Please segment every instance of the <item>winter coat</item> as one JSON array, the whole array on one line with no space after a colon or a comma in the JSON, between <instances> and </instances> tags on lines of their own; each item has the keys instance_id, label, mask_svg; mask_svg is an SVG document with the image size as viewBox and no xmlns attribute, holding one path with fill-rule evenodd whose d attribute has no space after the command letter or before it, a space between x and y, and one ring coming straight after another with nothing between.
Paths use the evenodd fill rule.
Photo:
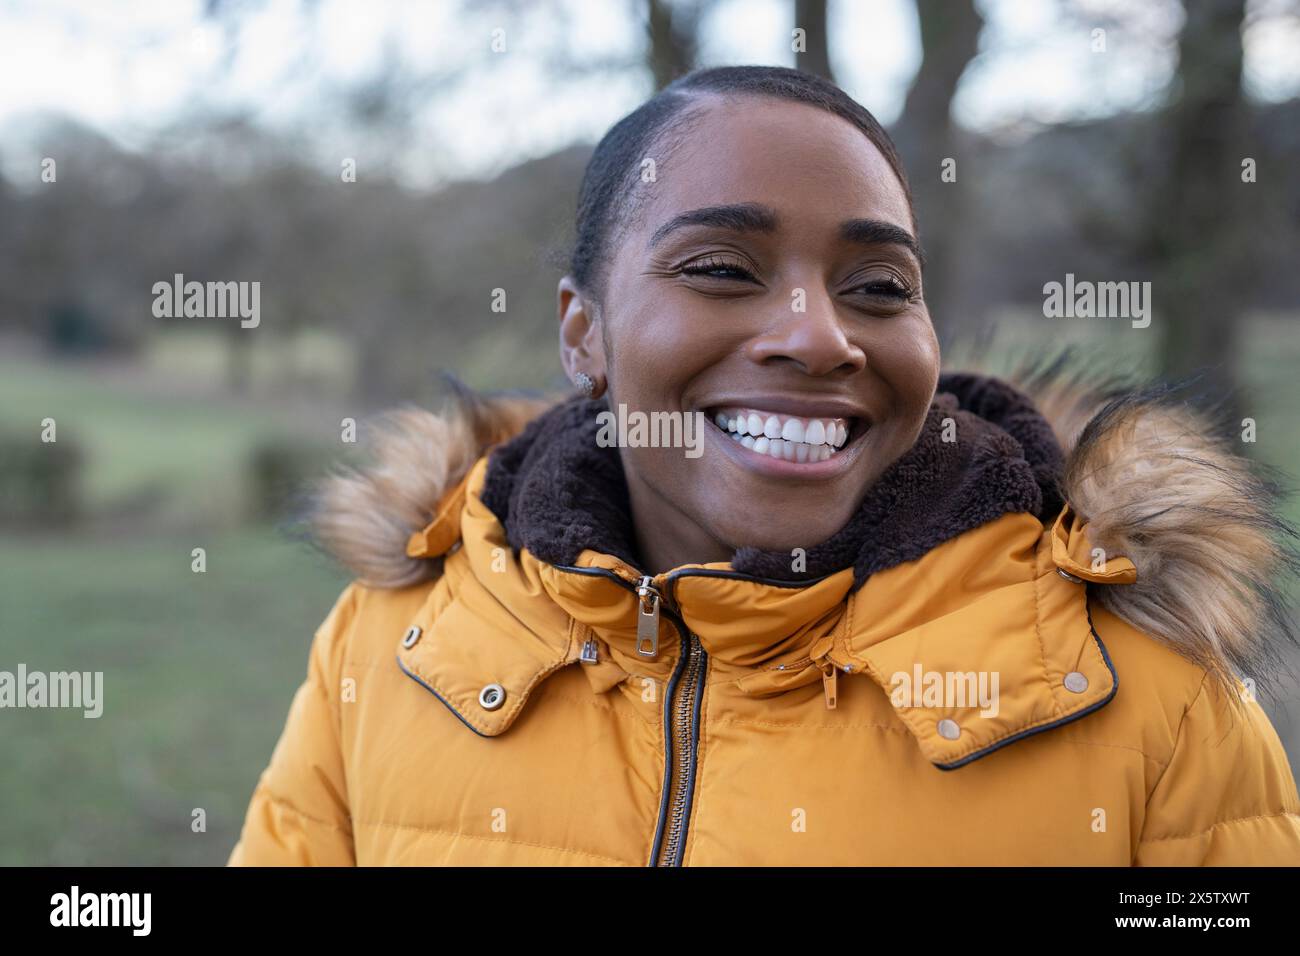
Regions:
<instances>
[{"instance_id":1,"label":"winter coat","mask_svg":"<svg viewBox=\"0 0 1300 956\"><path fill-rule=\"evenodd\" d=\"M1132 394L1104 406L1048 380L1033 383L1034 400L996 379L945 374L917 444L872 487L848 526L801 557L741 548L730 562L686 565L652 576L639 569L619 452L594 441L602 400L464 396L444 413L401 412L381 437L374 468L337 478L326 494L320 536L357 574L319 628L280 740L254 792L230 865L1167 865L1300 864L1300 800L1281 742L1254 696L1273 674L1289 624L1270 582L1285 562L1268 490L1196 414L1165 398Z\"/></svg>"}]
</instances>

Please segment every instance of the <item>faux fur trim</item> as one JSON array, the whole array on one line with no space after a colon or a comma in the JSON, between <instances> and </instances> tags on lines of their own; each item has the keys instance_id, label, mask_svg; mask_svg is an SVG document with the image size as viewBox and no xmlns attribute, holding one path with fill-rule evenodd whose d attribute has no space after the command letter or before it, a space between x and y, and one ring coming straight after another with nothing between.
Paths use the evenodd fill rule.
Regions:
<instances>
[{"instance_id":1,"label":"faux fur trim","mask_svg":"<svg viewBox=\"0 0 1300 956\"><path fill-rule=\"evenodd\" d=\"M1033 401L995 380L969 375L944 375L943 384L962 411L1002 433L985 447L995 463L1019 446L1018 461L1015 497L999 506L1033 512L1050 522L1055 505L1065 499L1088 523L1092 542L1112 556L1126 555L1139 570L1136 584L1090 585L1092 596L1115 614L1226 682L1234 671L1267 688L1283 670L1281 650L1297 642L1280 583L1297 568L1294 530L1280 515L1278 487L1220 436L1211 419L1171 390L1127 392L1116 397L1114 384L1091 390L1059 363L1016 376ZM458 386L440 414L411 408L388 414L374 433L372 466L334 474L317 491L313 525L317 541L367 585L399 588L438 576L442 562L406 556L407 537L430 521L440 500L484 452L501 444L493 458L517 469L528 448L508 440L547 419L557 428L588 420L591 403L558 395L480 395ZM558 556L575 556L575 546L600 539L632 541L623 476L600 466L589 484L569 485L569 511L589 518L562 529L548 547ZM857 569L867 573L908 557L907 543L879 546ZM506 519L533 495L508 496L504 506L495 490L494 503ZM740 551L735 558L742 570L759 573L762 552ZM831 565L843 561L851 533L822 554ZM918 468L940 466L914 455L909 459ZM923 533L911 537L913 551L930 539ZM1043 428L1054 431L1057 460ZM594 493L622 487L622 496ZM563 404L557 417L542 414ZM948 525L967 523L948 514Z\"/></svg>"},{"instance_id":2,"label":"faux fur trim","mask_svg":"<svg viewBox=\"0 0 1300 956\"><path fill-rule=\"evenodd\" d=\"M1171 388L1137 391L1110 401L1087 423L1069 457L1062 486L1075 512L1087 521L1090 542L1110 555L1127 556L1139 570L1135 584L1091 585L1092 596L1119 617L1208 670L1223 686L1234 687L1233 672L1269 689L1286 670L1282 649L1296 644L1295 628L1281 586L1297 570L1296 531L1281 515L1280 490L1248 459L1235 453L1223 428Z\"/></svg>"},{"instance_id":3,"label":"faux fur trim","mask_svg":"<svg viewBox=\"0 0 1300 956\"><path fill-rule=\"evenodd\" d=\"M372 461L368 467L338 469L314 488L311 525L314 541L343 564L362 582L374 587L399 588L430 579L441 572L441 561L408 557L405 550L410 533L428 525L442 496L457 485L485 450L516 435L528 421L552 405L556 398L515 394L480 395L451 378L451 393L441 414L418 408L402 408L385 413L367 428Z\"/></svg>"}]
</instances>

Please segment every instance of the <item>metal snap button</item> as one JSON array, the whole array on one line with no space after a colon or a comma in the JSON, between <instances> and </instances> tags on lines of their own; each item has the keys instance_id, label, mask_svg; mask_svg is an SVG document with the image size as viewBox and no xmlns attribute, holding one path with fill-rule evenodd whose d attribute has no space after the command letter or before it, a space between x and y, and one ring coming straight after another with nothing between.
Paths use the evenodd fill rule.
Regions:
<instances>
[{"instance_id":1,"label":"metal snap button","mask_svg":"<svg viewBox=\"0 0 1300 956\"><path fill-rule=\"evenodd\" d=\"M1089 684L1087 677L1080 672L1074 671L1066 675L1063 682L1066 689L1074 693L1082 693L1088 688Z\"/></svg>"},{"instance_id":2,"label":"metal snap button","mask_svg":"<svg viewBox=\"0 0 1300 956\"><path fill-rule=\"evenodd\" d=\"M479 699L480 706L489 711L498 709L504 702L506 695L504 687L498 683L487 684L480 692Z\"/></svg>"},{"instance_id":3,"label":"metal snap button","mask_svg":"<svg viewBox=\"0 0 1300 956\"><path fill-rule=\"evenodd\" d=\"M1080 584L1085 583L1083 579L1076 576L1068 572L1061 568L1057 568L1057 573L1065 579L1073 583Z\"/></svg>"},{"instance_id":4,"label":"metal snap button","mask_svg":"<svg viewBox=\"0 0 1300 956\"><path fill-rule=\"evenodd\" d=\"M946 739L953 740L957 739L960 735L961 731L956 722L951 719L944 719L938 722L937 729L939 734Z\"/></svg>"},{"instance_id":5,"label":"metal snap button","mask_svg":"<svg viewBox=\"0 0 1300 956\"><path fill-rule=\"evenodd\" d=\"M407 631L401 643L404 648L411 648L420 638L422 634L422 629L417 626L412 626Z\"/></svg>"}]
</instances>

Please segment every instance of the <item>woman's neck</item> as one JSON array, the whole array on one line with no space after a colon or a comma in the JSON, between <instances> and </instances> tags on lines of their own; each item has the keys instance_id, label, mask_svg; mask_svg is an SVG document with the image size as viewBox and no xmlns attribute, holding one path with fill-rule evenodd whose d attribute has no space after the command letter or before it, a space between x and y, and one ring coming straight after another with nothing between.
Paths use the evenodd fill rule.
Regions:
<instances>
[{"instance_id":1,"label":"woman's neck","mask_svg":"<svg viewBox=\"0 0 1300 956\"><path fill-rule=\"evenodd\" d=\"M730 561L736 550L711 536L695 522L638 477L625 471L633 526L635 530L637 550L642 562L642 570L649 574L658 574L686 564Z\"/></svg>"}]
</instances>

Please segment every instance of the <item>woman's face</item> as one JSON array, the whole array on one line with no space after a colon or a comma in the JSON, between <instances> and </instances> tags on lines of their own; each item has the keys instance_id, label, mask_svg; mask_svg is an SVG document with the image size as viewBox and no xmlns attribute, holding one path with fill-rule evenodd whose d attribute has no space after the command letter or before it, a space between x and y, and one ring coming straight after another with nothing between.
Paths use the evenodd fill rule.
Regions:
<instances>
[{"instance_id":1,"label":"woman's face","mask_svg":"<svg viewBox=\"0 0 1300 956\"><path fill-rule=\"evenodd\" d=\"M656 159L655 182L641 182L638 214L612 237L603 301L594 310L568 279L561 283L560 304L566 368L606 375L610 408L647 412L703 413L706 424L699 458L682 448L621 447L642 554L655 571L681 563L727 560L738 546L784 551L819 544L846 524L880 474L914 444L935 391L939 361L937 342L921 292L921 272L904 191L883 156L852 124L819 109L778 100L746 97L710 100L686 125L673 150Z\"/></svg>"}]
</instances>

